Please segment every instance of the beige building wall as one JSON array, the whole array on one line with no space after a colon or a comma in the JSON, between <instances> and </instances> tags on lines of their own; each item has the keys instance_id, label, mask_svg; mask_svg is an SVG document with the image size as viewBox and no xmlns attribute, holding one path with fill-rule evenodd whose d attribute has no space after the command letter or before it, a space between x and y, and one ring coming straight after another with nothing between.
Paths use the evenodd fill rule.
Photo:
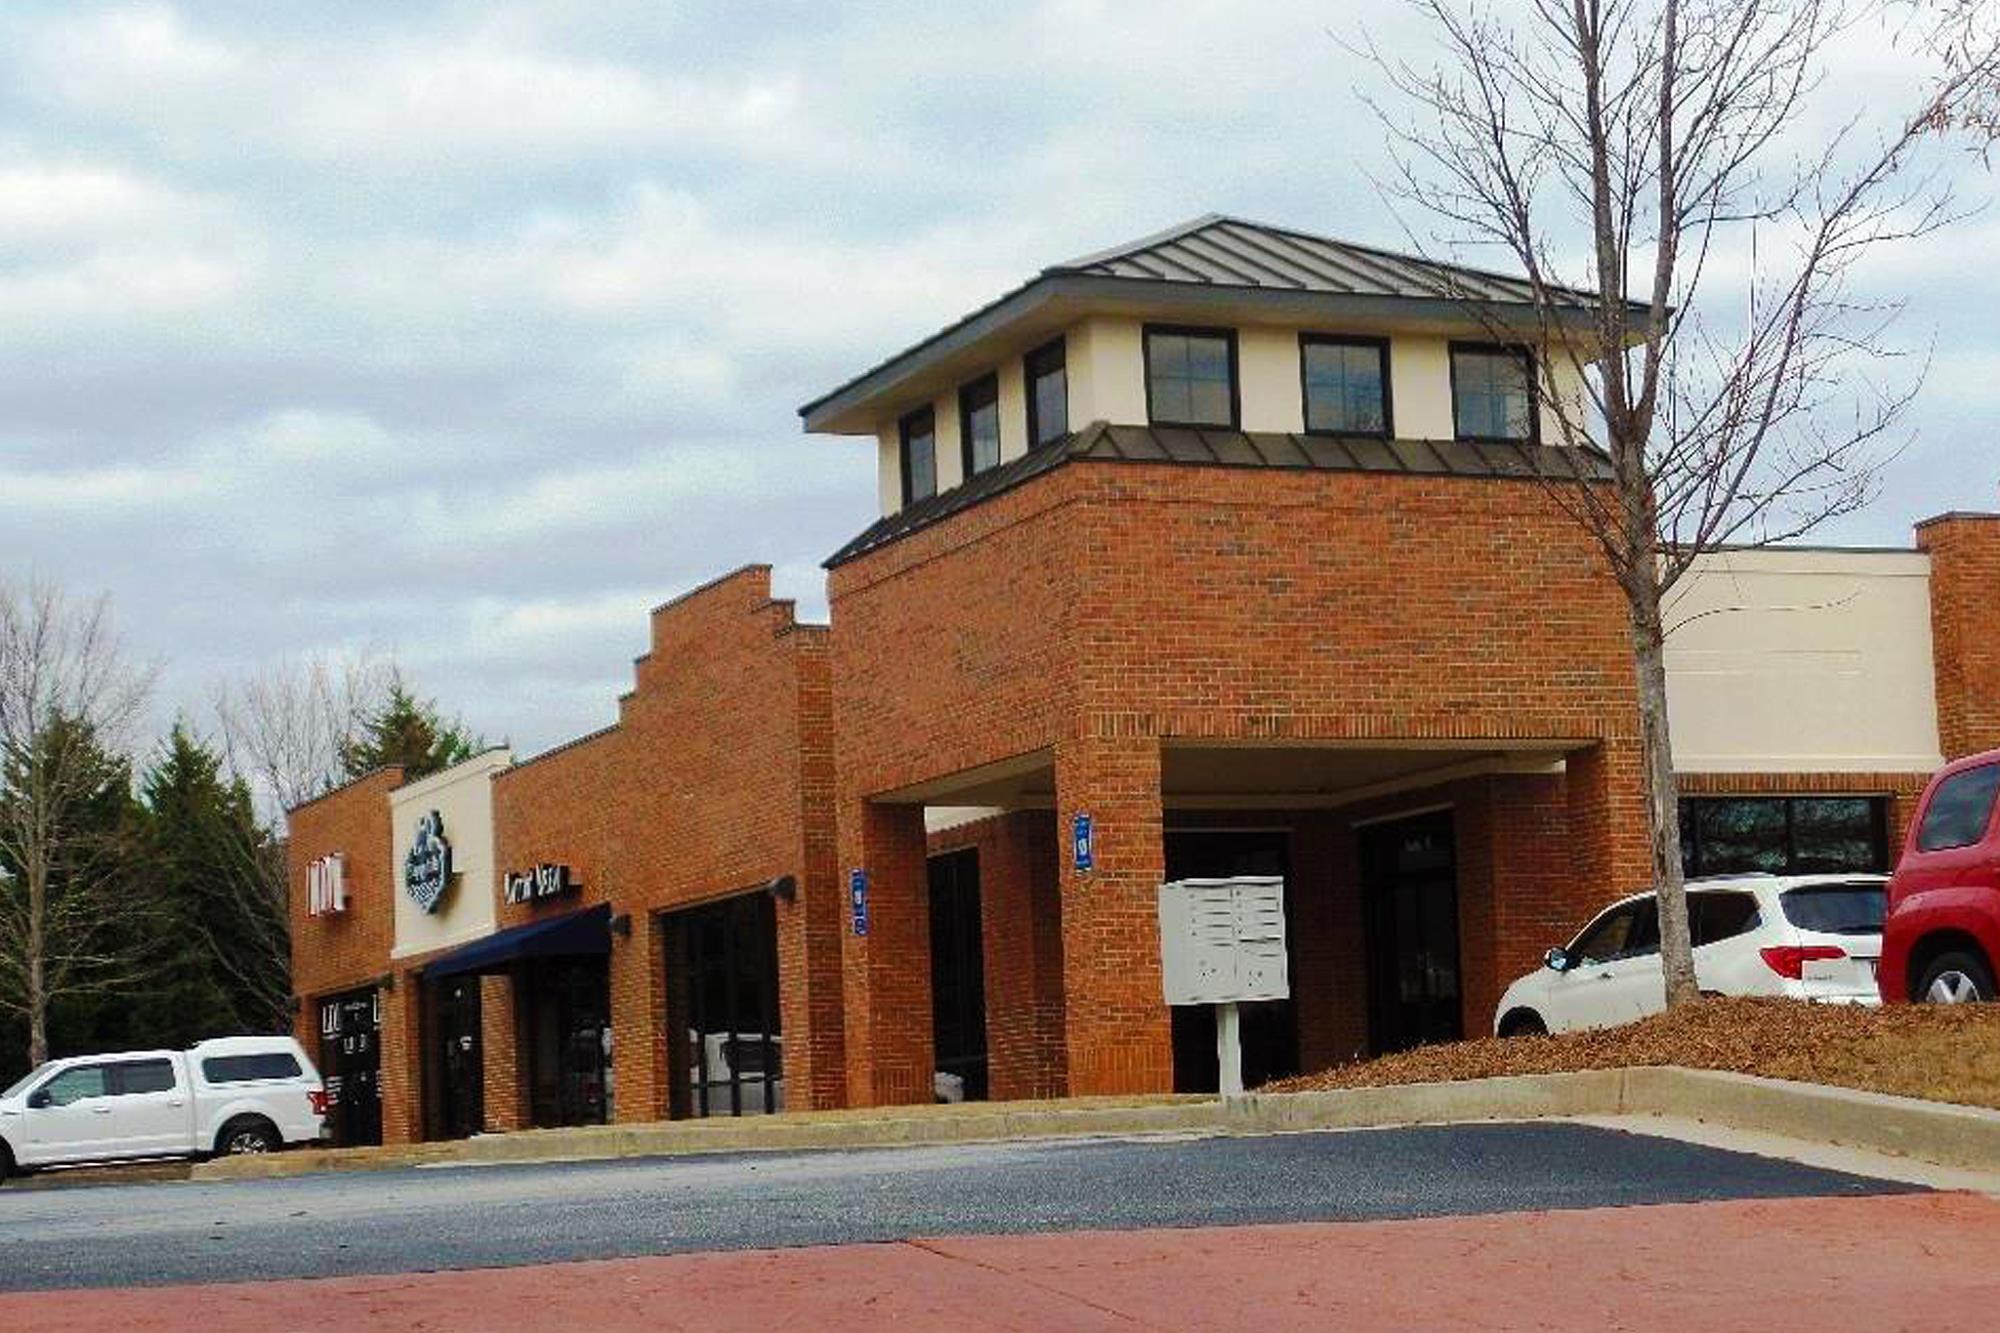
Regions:
<instances>
[{"instance_id":1,"label":"beige building wall","mask_svg":"<svg viewBox=\"0 0 2000 1333\"><path fill-rule=\"evenodd\" d=\"M1928 557L1918 553L1771 549L1717 553L1703 561L1677 589L1669 613L1669 706L1677 769L1686 772L1925 772L1941 764L1932 657Z\"/></svg>"},{"instance_id":2,"label":"beige building wall","mask_svg":"<svg viewBox=\"0 0 2000 1333\"><path fill-rule=\"evenodd\" d=\"M1083 319L1066 331L1066 363L1071 427L1098 421L1143 426L1147 421L1142 318L1100 315ZM1304 430L1299 340L1301 326L1237 324L1240 419L1245 430L1294 433ZM1392 426L1399 439L1451 439L1455 435L1448 336L1428 334L1391 334L1390 359ZM1023 352L1012 352L998 367L1003 461L1021 456L1027 449ZM938 488L945 491L964 480L956 386L931 402L937 424ZM899 426L893 418L878 429L878 485L883 515L900 508ZM1567 356L1553 354L1541 359L1552 392L1562 393L1579 406L1572 419L1586 422L1582 381ZM1543 438L1554 443L1562 439L1557 413L1543 411ZM1341 329L1315 326L1309 332L1339 333Z\"/></svg>"},{"instance_id":3,"label":"beige building wall","mask_svg":"<svg viewBox=\"0 0 2000 1333\"><path fill-rule=\"evenodd\" d=\"M492 934L496 926L499 871L495 863L492 777L512 764L511 750L490 750L448 769L391 792L392 862L395 869L395 940L391 956L399 958L451 947ZM435 913L426 913L404 891L402 867L420 819L434 810L441 816L444 837L452 849L453 878Z\"/></svg>"}]
</instances>

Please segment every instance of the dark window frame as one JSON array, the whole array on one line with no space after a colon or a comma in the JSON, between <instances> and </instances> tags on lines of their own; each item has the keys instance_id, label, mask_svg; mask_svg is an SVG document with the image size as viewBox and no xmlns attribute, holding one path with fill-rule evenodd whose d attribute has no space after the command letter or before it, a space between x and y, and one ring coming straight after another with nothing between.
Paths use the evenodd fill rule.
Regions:
<instances>
[{"instance_id":1,"label":"dark window frame","mask_svg":"<svg viewBox=\"0 0 2000 1333\"><path fill-rule=\"evenodd\" d=\"M903 506L907 507L938 494L935 408L929 404L902 414L898 422L899 448L899 468ZM931 452L930 492L921 496L913 494L911 467L913 437L921 433L929 436ZM912 425L921 418L927 421L927 428L921 432L913 431Z\"/></svg>"},{"instance_id":2,"label":"dark window frame","mask_svg":"<svg viewBox=\"0 0 2000 1333\"><path fill-rule=\"evenodd\" d=\"M1685 874L1690 878L1730 873L1811 874L1884 873L1893 866L1889 840L1889 797L1879 793L1796 793L1691 795L1681 797L1681 836ZM1741 802L1772 803L1783 809L1784 821L1782 837L1783 865L1768 871L1708 866L1699 810L1704 805ZM1869 840L1873 865L1828 870L1799 866L1798 804L1807 801L1856 801L1868 804L1870 815Z\"/></svg>"},{"instance_id":3,"label":"dark window frame","mask_svg":"<svg viewBox=\"0 0 2000 1333\"><path fill-rule=\"evenodd\" d=\"M999 381L997 372L989 372L959 386L957 394L962 468L961 481L967 481L984 472L997 469L1003 461L1003 427L1001 419ZM975 466L971 425L973 413L991 406L994 426L992 464L983 468ZM990 400L974 402L974 394L984 396L990 393Z\"/></svg>"},{"instance_id":4,"label":"dark window frame","mask_svg":"<svg viewBox=\"0 0 2000 1333\"><path fill-rule=\"evenodd\" d=\"M1394 423L1390 339L1383 337L1308 332L1302 331L1298 336L1299 348L1298 357L1301 394L1301 422L1304 434L1325 437L1394 438ZM1307 371L1307 349L1312 346L1375 348L1379 354L1382 392L1381 411L1383 425L1381 431L1336 431L1313 428L1311 424L1310 387Z\"/></svg>"},{"instance_id":5,"label":"dark window frame","mask_svg":"<svg viewBox=\"0 0 2000 1333\"><path fill-rule=\"evenodd\" d=\"M1240 367L1237 329L1227 327L1147 323L1142 326L1142 361L1148 425L1201 430L1241 430ZM1154 405L1154 379L1152 367L1152 342L1155 336L1215 338L1225 341L1227 352L1230 417L1227 423L1177 420L1160 417Z\"/></svg>"},{"instance_id":6,"label":"dark window frame","mask_svg":"<svg viewBox=\"0 0 2000 1333\"><path fill-rule=\"evenodd\" d=\"M1538 385L1539 366L1534 350L1526 344L1485 341L1451 340L1448 344L1448 369L1453 418L1453 437L1455 441L1471 443L1539 445L1542 440ZM1462 429L1459 419L1457 360L1461 352L1471 354L1515 356L1522 361L1526 372L1528 408L1528 434L1525 438L1468 434Z\"/></svg>"},{"instance_id":7,"label":"dark window frame","mask_svg":"<svg viewBox=\"0 0 2000 1333\"><path fill-rule=\"evenodd\" d=\"M1066 335L1059 336L1028 351L1023 358L1023 380L1026 414L1028 448L1033 449L1070 433L1068 417L1069 384L1067 374ZM1062 430L1044 438L1039 417L1036 388L1038 380L1059 372L1063 385L1064 419ZM1048 363L1052 353L1053 364Z\"/></svg>"}]
</instances>

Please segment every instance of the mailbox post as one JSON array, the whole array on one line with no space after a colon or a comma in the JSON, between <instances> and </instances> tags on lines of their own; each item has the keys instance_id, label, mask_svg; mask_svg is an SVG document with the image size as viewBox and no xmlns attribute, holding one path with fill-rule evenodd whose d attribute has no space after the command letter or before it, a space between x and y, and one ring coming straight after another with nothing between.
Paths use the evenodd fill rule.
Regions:
<instances>
[{"instance_id":1,"label":"mailbox post","mask_svg":"<svg viewBox=\"0 0 2000 1333\"><path fill-rule=\"evenodd\" d=\"M1278 877L1245 876L1225 879L1189 879L1161 885L1158 898L1165 1000L1170 1005L1215 1005L1220 1089L1225 1098L1242 1095L1239 1003L1289 998L1283 879Z\"/></svg>"}]
</instances>

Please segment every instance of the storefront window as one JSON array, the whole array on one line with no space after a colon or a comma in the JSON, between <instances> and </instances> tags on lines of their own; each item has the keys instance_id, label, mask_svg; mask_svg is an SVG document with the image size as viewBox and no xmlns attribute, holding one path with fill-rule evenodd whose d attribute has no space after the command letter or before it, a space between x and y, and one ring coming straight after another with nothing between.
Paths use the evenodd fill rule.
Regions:
<instances>
[{"instance_id":1,"label":"storefront window","mask_svg":"<svg viewBox=\"0 0 2000 1333\"><path fill-rule=\"evenodd\" d=\"M1880 871L1888 869L1886 801L1876 797L1695 797L1681 801L1681 834L1684 869L1689 876L1741 873L1799 874Z\"/></svg>"}]
</instances>

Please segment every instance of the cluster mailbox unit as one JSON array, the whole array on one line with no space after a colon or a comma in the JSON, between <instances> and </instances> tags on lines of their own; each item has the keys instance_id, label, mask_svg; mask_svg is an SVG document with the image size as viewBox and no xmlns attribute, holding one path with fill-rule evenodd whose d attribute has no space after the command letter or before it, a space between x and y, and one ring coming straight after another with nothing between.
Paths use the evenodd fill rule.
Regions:
<instances>
[{"instance_id":1,"label":"cluster mailbox unit","mask_svg":"<svg viewBox=\"0 0 2000 1333\"><path fill-rule=\"evenodd\" d=\"M1159 889L1159 915L1165 1000L1168 1005L1216 1005L1217 1051L1222 1095L1233 1096L1243 1092L1241 1037L1238 1004L1290 998L1283 878L1274 876L1243 876L1228 878L1196 878L1164 884Z\"/></svg>"}]
</instances>

